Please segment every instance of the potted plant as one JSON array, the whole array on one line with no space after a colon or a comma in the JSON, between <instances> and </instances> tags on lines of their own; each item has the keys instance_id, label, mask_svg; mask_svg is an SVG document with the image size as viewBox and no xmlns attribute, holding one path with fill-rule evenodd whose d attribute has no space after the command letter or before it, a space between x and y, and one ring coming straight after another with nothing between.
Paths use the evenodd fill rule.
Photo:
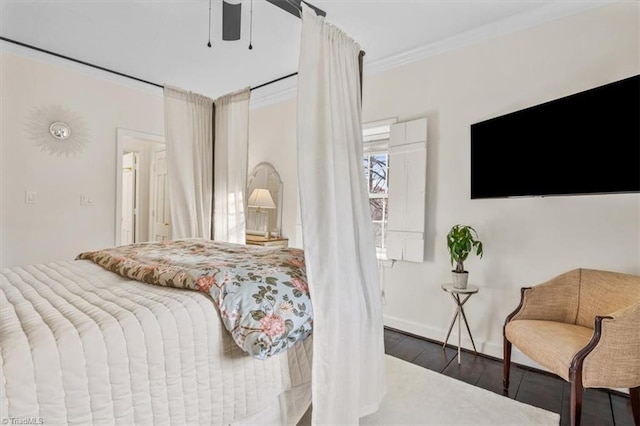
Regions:
<instances>
[{"instance_id":1,"label":"potted plant","mask_svg":"<svg viewBox=\"0 0 640 426\"><path fill-rule=\"evenodd\" d=\"M455 264L455 268L452 272L454 288L466 288L468 280L468 271L464 270L464 265L463 263L474 249L476 254L482 258L483 252L483 247L482 242L478 240L478 234L472 226L458 224L452 227L450 231L447 235L447 244L452 266Z\"/></svg>"}]
</instances>

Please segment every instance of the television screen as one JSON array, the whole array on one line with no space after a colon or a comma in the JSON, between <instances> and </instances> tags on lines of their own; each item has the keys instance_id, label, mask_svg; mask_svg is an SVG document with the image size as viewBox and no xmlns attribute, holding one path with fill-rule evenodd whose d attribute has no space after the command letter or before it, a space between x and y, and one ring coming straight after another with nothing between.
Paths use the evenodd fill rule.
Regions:
<instances>
[{"instance_id":1,"label":"television screen","mask_svg":"<svg viewBox=\"0 0 640 426\"><path fill-rule=\"evenodd\" d=\"M638 75L585 91L471 125L471 199L525 196L640 192L640 75Z\"/></svg>"}]
</instances>

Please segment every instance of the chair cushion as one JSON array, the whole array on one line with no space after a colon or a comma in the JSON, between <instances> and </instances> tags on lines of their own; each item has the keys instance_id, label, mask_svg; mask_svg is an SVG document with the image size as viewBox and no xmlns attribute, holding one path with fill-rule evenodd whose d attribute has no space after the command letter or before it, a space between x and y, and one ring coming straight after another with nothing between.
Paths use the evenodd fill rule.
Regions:
<instances>
[{"instance_id":1,"label":"chair cushion","mask_svg":"<svg viewBox=\"0 0 640 426\"><path fill-rule=\"evenodd\" d=\"M593 329L577 325L551 321L533 320L515 320L508 323L505 329L505 333L508 340L523 353L533 360L566 380L569 380L569 370L572 360L576 353L584 347L592 337Z\"/></svg>"}]
</instances>

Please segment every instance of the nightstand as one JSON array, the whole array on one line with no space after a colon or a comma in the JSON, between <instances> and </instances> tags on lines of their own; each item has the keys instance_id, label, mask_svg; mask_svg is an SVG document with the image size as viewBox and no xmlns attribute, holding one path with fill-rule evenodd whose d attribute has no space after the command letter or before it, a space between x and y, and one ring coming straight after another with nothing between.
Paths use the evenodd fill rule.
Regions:
<instances>
[{"instance_id":1,"label":"nightstand","mask_svg":"<svg viewBox=\"0 0 640 426\"><path fill-rule=\"evenodd\" d=\"M246 245L255 245L269 247L279 247L288 248L288 238L265 238L264 236L247 234L246 237Z\"/></svg>"}]
</instances>

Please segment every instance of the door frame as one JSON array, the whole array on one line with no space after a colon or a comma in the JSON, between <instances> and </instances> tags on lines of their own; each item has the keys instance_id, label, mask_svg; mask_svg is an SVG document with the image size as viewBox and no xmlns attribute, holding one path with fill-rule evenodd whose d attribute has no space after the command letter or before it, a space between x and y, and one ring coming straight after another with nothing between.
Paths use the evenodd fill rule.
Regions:
<instances>
[{"instance_id":1,"label":"door frame","mask_svg":"<svg viewBox=\"0 0 640 426\"><path fill-rule=\"evenodd\" d=\"M115 221L114 246L118 246L121 245L121 233L122 187L122 157L124 149L124 142L126 138L130 138L141 139L164 144L165 140L164 136L138 131L122 128L117 128L116 137L116 192Z\"/></svg>"}]
</instances>

